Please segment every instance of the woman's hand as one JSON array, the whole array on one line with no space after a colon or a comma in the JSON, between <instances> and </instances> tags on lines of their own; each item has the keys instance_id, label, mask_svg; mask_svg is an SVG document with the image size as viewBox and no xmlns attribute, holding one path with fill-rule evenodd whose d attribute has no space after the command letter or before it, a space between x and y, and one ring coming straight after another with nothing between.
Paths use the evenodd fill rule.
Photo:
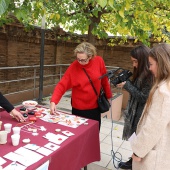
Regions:
<instances>
[{"instance_id":1,"label":"woman's hand","mask_svg":"<svg viewBox=\"0 0 170 170\"><path fill-rule=\"evenodd\" d=\"M118 84L117 83L116 87L121 88L123 88L126 83L126 81L123 82Z\"/></svg>"},{"instance_id":2,"label":"woman's hand","mask_svg":"<svg viewBox=\"0 0 170 170\"><path fill-rule=\"evenodd\" d=\"M143 159L139 157L134 154L133 153L132 158L133 160L137 162L139 162Z\"/></svg>"},{"instance_id":3,"label":"woman's hand","mask_svg":"<svg viewBox=\"0 0 170 170\"><path fill-rule=\"evenodd\" d=\"M15 119L16 117L17 121L22 122L26 121L22 114L14 108L10 113L10 115L12 115Z\"/></svg>"},{"instance_id":4,"label":"woman's hand","mask_svg":"<svg viewBox=\"0 0 170 170\"><path fill-rule=\"evenodd\" d=\"M50 105L50 112L51 114L55 114L56 110L56 106L54 102L51 102Z\"/></svg>"}]
</instances>

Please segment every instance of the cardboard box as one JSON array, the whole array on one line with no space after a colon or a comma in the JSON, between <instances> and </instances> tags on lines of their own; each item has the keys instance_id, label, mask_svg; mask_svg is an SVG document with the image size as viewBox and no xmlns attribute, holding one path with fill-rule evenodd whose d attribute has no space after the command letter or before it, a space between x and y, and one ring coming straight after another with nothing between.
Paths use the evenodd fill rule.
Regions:
<instances>
[{"instance_id":1,"label":"cardboard box","mask_svg":"<svg viewBox=\"0 0 170 170\"><path fill-rule=\"evenodd\" d=\"M111 107L109 111L102 114L100 115L103 117L107 117L105 118L111 119L117 121L121 118L122 114L122 105L123 95L121 94L116 94L112 99L112 103Z\"/></svg>"}]
</instances>

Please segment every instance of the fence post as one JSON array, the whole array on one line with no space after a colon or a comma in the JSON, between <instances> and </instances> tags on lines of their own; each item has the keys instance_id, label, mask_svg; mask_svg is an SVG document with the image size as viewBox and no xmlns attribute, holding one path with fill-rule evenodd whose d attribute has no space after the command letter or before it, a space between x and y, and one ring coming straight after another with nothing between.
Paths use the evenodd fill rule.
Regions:
<instances>
[{"instance_id":1,"label":"fence post","mask_svg":"<svg viewBox=\"0 0 170 170\"><path fill-rule=\"evenodd\" d=\"M40 104L42 103L43 93L43 77L44 61L44 49L45 33L45 14L42 18L41 34L41 41L40 56L40 71L39 86L39 94L38 103Z\"/></svg>"}]
</instances>

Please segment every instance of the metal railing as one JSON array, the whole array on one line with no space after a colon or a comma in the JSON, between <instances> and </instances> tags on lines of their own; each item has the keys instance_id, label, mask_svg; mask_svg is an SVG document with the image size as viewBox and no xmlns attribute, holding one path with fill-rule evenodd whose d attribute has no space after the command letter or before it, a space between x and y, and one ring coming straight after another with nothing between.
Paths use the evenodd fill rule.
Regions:
<instances>
[{"instance_id":1,"label":"metal railing","mask_svg":"<svg viewBox=\"0 0 170 170\"><path fill-rule=\"evenodd\" d=\"M38 87L36 87L36 80L40 79L39 78L38 71L40 68L40 66L39 65L36 65L32 66L25 66L9 67L0 67L0 72L2 71L9 70L7 71L12 70L13 70L15 73L17 69L24 69L24 70L28 69L32 69L33 71L33 76L29 77L20 78L7 80L0 80L0 85L5 85L6 83L19 82L27 80L33 80L32 88L25 90L21 90L16 92L16 91L11 93L3 94L5 95L14 94L26 91L33 90L34 96L35 98L35 92ZM54 64L52 65L43 65L44 69L54 67L54 68L59 70L59 73L54 74L50 75L52 74L44 74L43 78L55 77L59 77L60 80L63 75L65 71L69 66L71 64ZM106 66L107 70L115 70L119 67L110 66ZM44 87L51 85L56 85L54 84L47 84L49 85L44 85Z\"/></svg>"}]
</instances>

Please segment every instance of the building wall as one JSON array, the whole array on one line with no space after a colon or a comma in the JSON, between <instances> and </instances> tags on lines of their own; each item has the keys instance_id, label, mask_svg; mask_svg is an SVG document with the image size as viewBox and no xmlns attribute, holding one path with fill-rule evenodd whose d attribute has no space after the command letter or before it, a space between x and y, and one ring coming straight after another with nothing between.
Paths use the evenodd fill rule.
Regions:
<instances>
[{"instance_id":1,"label":"building wall","mask_svg":"<svg viewBox=\"0 0 170 170\"><path fill-rule=\"evenodd\" d=\"M35 28L29 31L25 31L24 27L20 23L16 23L11 25L6 25L0 28L0 67L34 66L40 64L40 58L41 36L41 32L40 28ZM56 29L54 30L45 30L44 62L45 65L60 64L69 64L75 60L75 57L73 52L76 46L81 42L85 41L85 36L80 36L74 37L68 40L64 40L70 35L61 29ZM97 48L98 55L102 56L107 66L112 66L121 67L125 69L132 69L129 53L134 46L139 44L133 44L133 39L129 39L127 43L123 46L119 45L112 47L107 46L107 41L97 40L95 45ZM8 96L7 94L29 89L33 87L33 81L31 80L15 81L11 82L3 83L3 81L12 80L23 79L27 77L33 77L35 71L31 68L25 69L20 68L15 70L11 69L5 70L0 70L0 91ZM44 92L44 95L47 95L53 91L54 85L58 82L59 77L44 78L44 85L49 85L47 92ZM59 73L58 69L50 67L46 67L44 70L44 75L51 75L57 72ZM36 74L37 77L36 82L37 89L39 85L39 69L37 69ZM28 98L33 98L33 95L29 96L27 92ZM36 90L36 97L38 96L38 92ZM23 93L19 100L21 100ZM33 94L33 91L30 92Z\"/></svg>"}]
</instances>

